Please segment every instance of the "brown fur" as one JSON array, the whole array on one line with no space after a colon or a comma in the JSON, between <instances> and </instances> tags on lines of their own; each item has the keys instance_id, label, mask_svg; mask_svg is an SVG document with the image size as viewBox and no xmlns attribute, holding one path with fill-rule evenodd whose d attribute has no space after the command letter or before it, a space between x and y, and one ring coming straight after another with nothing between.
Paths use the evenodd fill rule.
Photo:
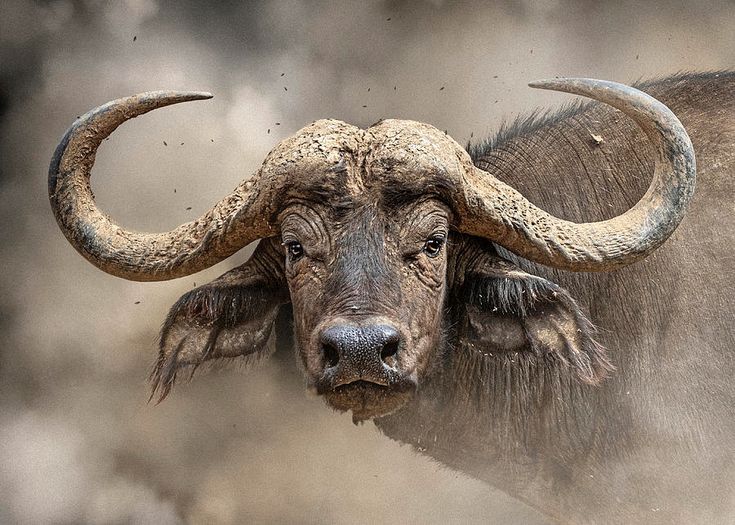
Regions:
<instances>
[{"instance_id":1,"label":"brown fur","mask_svg":"<svg viewBox=\"0 0 735 525\"><path fill-rule=\"evenodd\" d=\"M316 121L274 148L253 181L246 182L202 218L166 234L137 234L120 230L96 209L87 183L95 149L81 136L98 126L107 134L121 121L115 105L95 110L64 138L50 169L50 196L60 224L74 246L99 267L130 279L164 279L193 272L236 251L246 241L265 236L249 262L179 299L162 328L159 357L152 374L153 396L166 397L182 369L194 370L204 362L262 354L283 306L292 308L296 346L309 383L337 410L351 410L356 420L374 418L384 432L451 466L501 487L553 517L567 521L693 521L691 497L702 505L716 504L734 484L732 436L735 432L733 284L735 131L735 73L724 73L681 75L641 86L670 107L689 131L698 159L698 190L686 220L667 243L643 262L608 274L571 274L536 265L508 251L561 267L585 270L614 268L601 254L632 249L632 258L644 257L665 235L642 248L626 228L635 221L630 214L614 228L560 222L526 202L509 185L549 213L578 223L618 216L637 202L649 186L655 155L649 140L630 119L601 104L579 105L555 115L523 120L467 153L443 133L426 124L387 119L364 131L335 120ZM372 354L374 366L336 372L323 333L338 326L350 326L358 343L341 351L369 353L362 328L384 326L398 334L387 360ZM681 211L693 188L689 179L668 185L669 199L652 198ZM163 104L144 96L123 101L121 107L144 101L139 114ZM668 235L680 216L669 219L665 205L655 213ZM167 104L204 95L166 94ZM651 500L663 513L650 516ZM686 142L678 134L669 149ZM142 252L153 257L139 268ZM92 210L88 222L77 209ZM691 168L691 154L678 159Z\"/></svg>"},{"instance_id":2,"label":"brown fur","mask_svg":"<svg viewBox=\"0 0 735 525\"><path fill-rule=\"evenodd\" d=\"M399 256L412 228L398 211L423 196L440 203L446 188L435 182L417 181L415 188L390 185L390 173L401 165L371 152L384 190L378 193L363 177L345 178L319 185L316 177L292 188L293 207L278 210L283 221L292 211L309 218L305 222L329 242L305 245L315 260L286 270L298 344L308 374L319 370L309 333L322 320L342 316L356 305L359 311L417 323L405 331L417 338L428 325L433 336L417 394L399 411L376 420L384 432L451 466L494 484L551 516L570 522L613 522L630 520L666 523L697 520L696 505L716 506L732 484L732 442L735 401L730 383L735 371L732 354L735 304L730 249L735 245L732 202L735 138L735 74L721 74L686 75L643 85L675 111L691 134L698 158L700 184L687 220L666 245L644 262L609 274L571 274L534 265L503 250L503 238L490 243L453 232L447 243L445 292L432 296L414 290L432 288L425 261L408 262ZM599 220L617 215L635 203L649 183L652 161L646 140L630 121L607 107L593 103L514 126L486 146L475 148L473 161L554 214L576 221ZM205 310L235 319L222 298L204 299ZM340 177L363 165L363 157L335 160ZM414 270L415 286L401 288ZM173 347L162 343L162 355L170 355ZM328 202L334 196L335 207L312 204ZM603 144L592 140L591 134L604 137ZM601 327L596 332L587 316ZM266 242L275 248L281 239ZM419 244L427 229L414 239Z\"/></svg>"}]
</instances>

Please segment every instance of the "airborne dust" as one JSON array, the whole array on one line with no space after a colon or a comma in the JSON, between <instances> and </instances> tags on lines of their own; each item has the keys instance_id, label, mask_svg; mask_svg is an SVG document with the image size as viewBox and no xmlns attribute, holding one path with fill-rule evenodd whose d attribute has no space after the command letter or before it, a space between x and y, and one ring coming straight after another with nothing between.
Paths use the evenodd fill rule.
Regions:
<instances>
[{"instance_id":1,"label":"airborne dust","mask_svg":"<svg viewBox=\"0 0 735 525\"><path fill-rule=\"evenodd\" d=\"M126 282L101 273L76 254L57 229L46 198L46 168L57 141L76 116L109 99L152 89L192 89L213 91L215 99L164 109L122 126L100 150L93 183L101 207L128 228L164 231L198 216L253 172L271 147L312 120L332 116L364 127L385 116L427 121L464 144L496 130L503 119L538 106L558 105L572 98L525 88L526 81L552 76L589 76L628 82L683 71L733 67L735 3L674 2L620 3L559 1L478 3L420 2L265 2L48 1L6 0L0 4L0 374L0 523L216 523L265 522L548 523L537 512L480 483L444 468L379 435L371 424L353 427L349 416L330 412L320 400L309 396L291 357L266 360L250 371L234 366L199 374L191 384L183 384L159 407L147 403L146 377L156 353L156 332L169 306L185 291L246 260L248 250L204 273L172 282L149 284Z\"/></svg>"}]
</instances>

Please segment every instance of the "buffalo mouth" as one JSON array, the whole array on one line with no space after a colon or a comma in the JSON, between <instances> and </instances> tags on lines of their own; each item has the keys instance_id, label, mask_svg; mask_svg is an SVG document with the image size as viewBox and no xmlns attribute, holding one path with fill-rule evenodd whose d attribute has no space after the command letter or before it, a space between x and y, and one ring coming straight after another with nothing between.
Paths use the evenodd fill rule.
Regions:
<instances>
[{"instance_id":1,"label":"buffalo mouth","mask_svg":"<svg viewBox=\"0 0 735 525\"><path fill-rule=\"evenodd\" d=\"M359 380L318 393L323 395L327 404L338 411L352 411L352 419L355 424L376 417L385 416L401 408L412 398L416 388L415 382L406 380L386 386L363 380Z\"/></svg>"}]
</instances>

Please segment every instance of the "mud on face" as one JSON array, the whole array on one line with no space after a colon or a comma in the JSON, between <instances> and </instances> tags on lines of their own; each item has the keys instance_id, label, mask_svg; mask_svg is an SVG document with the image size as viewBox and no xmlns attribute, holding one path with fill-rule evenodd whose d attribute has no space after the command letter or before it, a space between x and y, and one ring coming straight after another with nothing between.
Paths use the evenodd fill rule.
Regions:
<instances>
[{"instance_id":1,"label":"mud on face","mask_svg":"<svg viewBox=\"0 0 735 525\"><path fill-rule=\"evenodd\" d=\"M424 199L407 203L398 210L367 200L355 202L346 213L338 214L328 207L303 203L294 204L283 211L282 238L286 261L285 272L293 307L297 345L310 385L334 407L343 410L351 409L356 418L362 419L385 414L401 406L414 390L420 378L430 369L434 350L438 346L446 284L446 242L449 232L449 209L434 199Z\"/></svg>"}]
</instances>

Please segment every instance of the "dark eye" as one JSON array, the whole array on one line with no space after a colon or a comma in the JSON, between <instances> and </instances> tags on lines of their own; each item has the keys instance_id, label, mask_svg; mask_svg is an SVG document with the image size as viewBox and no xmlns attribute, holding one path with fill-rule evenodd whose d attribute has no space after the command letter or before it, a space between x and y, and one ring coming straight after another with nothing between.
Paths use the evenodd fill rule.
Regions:
<instances>
[{"instance_id":1,"label":"dark eye","mask_svg":"<svg viewBox=\"0 0 735 525\"><path fill-rule=\"evenodd\" d=\"M292 261L296 261L302 257L304 252L302 245L297 241L291 241L286 244L287 251L289 256Z\"/></svg>"},{"instance_id":2,"label":"dark eye","mask_svg":"<svg viewBox=\"0 0 735 525\"><path fill-rule=\"evenodd\" d=\"M436 236L427 240L424 246L424 252L430 257L435 257L439 255L443 246L445 241L444 237L440 236Z\"/></svg>"}]
</instances>

